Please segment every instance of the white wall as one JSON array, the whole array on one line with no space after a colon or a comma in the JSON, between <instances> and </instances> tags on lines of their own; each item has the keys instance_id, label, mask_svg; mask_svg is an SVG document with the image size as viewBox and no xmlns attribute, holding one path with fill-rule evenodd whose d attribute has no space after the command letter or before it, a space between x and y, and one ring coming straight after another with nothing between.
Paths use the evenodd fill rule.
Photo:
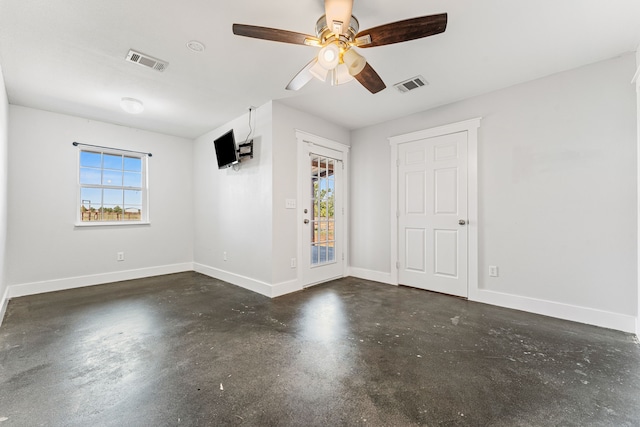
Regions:
<instances>
[{"instance_id":1,"label":"white wall","mask_svg":"<svg viewBox=\"0 0 640 427\"><path fill-rule=\"evenodd\" d=\"M185 270L192 269L193 251L191 158L192 146L191 140L12 105L9 109L9 166L8 219L9 223L6 279L12 296ZM149 160L149 193L151 226L74 227L76 216L77 148L72 146L72 141L149 152L154 155ZM117 251L125 251L125 262L116 262Z\"/></svg>"},{"instance_id":2,"label":"white wall","mask_svg":"<svg viewBox=\"0 0 640 427\"><path fill-rule=\"evenodd\" d=\"M7 233L7 197L8 153L8 102L1 65L0 68L0 325L3 319L7 301L7 286L5 276L5 272L6 266L5 262Z\"/></svg>"},{"instance_id":3,"label":"white wall","mask_svg":"<svg viewBox=\"0 0 640 427\"><path fill-rule=\"evenodd\" d=\"M545 311L526 304L533 303L553 308L549 314L561 317L564 309L581 312L573 319L598 324L600 314L610 320L607 326L628 329L637 313L637 183L635 94L629 82L635 70L635 58L631 54L609 60L353 132L352 136L351 217L351 265L357 269L386 273L390 272L389 167L389 137L481 116L483 120L479 131L479 287L495 294L516 296L532 311ZM488 278L488 264L499 266L500 278ZM428 92L416 92L404 96L428 96Z\"/></svg>"},{"instance_id":4,"label":"white wall","mask_svg":"<svg viewBox=\"0 0 640 427\"><path fill-rule=\"evenodd\" d=\"M290 267L291 258L297 257L298 232L299 228L296 209L285 209L285 199L297 199L297 141L295 131L299 130L347 145L350 143L350 134L348 130L342 127L320 119L314 116L289 107L274 101L273 106L273 231L274 235L272 252L273 256L273 283L277 285L296 280L297 270Z\"/></svg>"},{"instance_id":5,"label":"white wall","mask_svg":"<svg viewBox=\"0 0 640 427\"><path fill-rule=\"evenodd\" d=\"M236 171L231 168L218 170L213 141L232 128L238 143L243 142L249 131L248 113L196 139L194 143L193 161L194 198L193 202L194 220L194 256L196 270L267 295L271 294L272 270L272 107L270 102L253 112L255 121L253 138L254 144L254 158L242 161L240 170ZM227 261L222 260L224 251L227 255Z\"/></svg>"},{"instance_id":6,"label":"white wall","mask_svg":"<svg viewBox=\"0 0 640 427\"><path fill-rule=\"evenodd\" d=\"M297 257L297 228L296 209L285 209L285 200L297 198L296 128L347 144L350 133L345 129L274 101L264 105L255 111L254 144L255 157L242 163L239 171L217 169L213 144L214 139L230 129L234 129L237 142L242 142L248 131L248 113L196 139L193 153L195 231L194 250L195 270L269 296L276 296L298 289L297 270L290 267L291 258ZM227 255L227 261L222 260L224 251Z\"/></svg>"}]
</instances>

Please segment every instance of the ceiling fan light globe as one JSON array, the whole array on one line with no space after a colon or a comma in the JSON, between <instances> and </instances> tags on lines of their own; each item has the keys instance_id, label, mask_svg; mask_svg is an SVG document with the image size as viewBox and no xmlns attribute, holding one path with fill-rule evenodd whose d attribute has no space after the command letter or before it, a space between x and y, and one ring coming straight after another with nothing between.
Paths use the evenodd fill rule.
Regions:
<instances>
[{"instance_id":1,"label":"ceiling fan light globe","mask_svg":"<svg viewBox=\"0 0 640 427\"><path fill-rule=\"evenodd\" d=\"M338 65L340 57L340 52L339 48L336 44L332 43L321 49L318 55L318 62L321 66L327 70L332 70Z\"/></svg>"},{"instance_id":2,"label":"ceiling fan light globe","mask_svg":"<svg viewBox=\"0 0 640 427\"><path fill-rule=\"evenodd\" d=\"M331 50L328 49L324 51L323 55L323 59L327 62L329 62L329 63L334 61L336 57L335 53Z\"/></svg>"},{"instance_id":3,"label":"ceiling fan light globe","mask_svg":"<svg viewBox=\"0 0 640 427\"><path fill-rule=\"evenodd\" d=\"M350 81L354 80L354 78L350 73L348 67L344 64L339 64L337 68L336 69L336 84L339 85L350 82Z\"/></svg>"},{"instance_id":4,"label":"ceiling fan light globe","mask_svg":"<svg viewBox=\"0 0 640 427\"><path fill-rule=\"evenodd\" d=\"M343 60L346 65L351 76L355 76L359 74L365 67L367 62L365 58L357 53L352 49L346 50L343 55Z\"/></svg>"},{"instance_id":5,"label":"ceiling fan light globe","mask_svg":"<svg viewBox=\"0 0 640 427\"><path fill-rule=\"evenodd\" d=\"M319 62L317 62L309 69L309 73L314 77L319 80L323 82L325 82L327 78L329 72L330 71L322 66L321 66Z\"/></svg>"}]
</instances>

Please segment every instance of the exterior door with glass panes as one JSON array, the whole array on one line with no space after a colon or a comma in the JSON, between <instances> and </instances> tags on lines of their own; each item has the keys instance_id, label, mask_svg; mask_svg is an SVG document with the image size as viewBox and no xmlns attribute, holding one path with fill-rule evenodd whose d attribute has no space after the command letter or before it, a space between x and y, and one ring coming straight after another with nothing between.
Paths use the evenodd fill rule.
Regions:
<instances>
[{"instance_id":1,"label":"exterior door with glass panes","mask_svg":"<svg viewBox=\"0 0 640 427\"><path fill-rule=\"evenodd\" d=\"M310 149L306 167L307 175L303 197L303 278L305 286L321 283L338 277L342 277L344 272L343 243L343 169L342 152L315 146Z\"/></svg>"}]
</instances>

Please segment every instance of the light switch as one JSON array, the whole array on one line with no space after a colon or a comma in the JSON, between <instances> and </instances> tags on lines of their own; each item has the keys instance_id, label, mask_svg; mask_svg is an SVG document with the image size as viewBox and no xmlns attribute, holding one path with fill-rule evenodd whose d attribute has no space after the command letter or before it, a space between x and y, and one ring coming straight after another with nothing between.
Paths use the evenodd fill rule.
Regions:
<instances>
[{"instance_id":1,"label":"light switch","mask_svg":"<svg viewBox=\"0 0 640 427\"><path fill-rule=\"evenodd\" d=\"M498 277L498 267L496 266L490 265L489 268L489 276L492 277Z\"/></svg>"},{"instance_id":2,"label":"light switch","mask_svg":"<svg viewBox=\"0 0 640 427\"><path fill-rule=\"evenodd\" d=\"M286 199L286 209L296 209L296 199Z\"/></svg>"}]
</instances>

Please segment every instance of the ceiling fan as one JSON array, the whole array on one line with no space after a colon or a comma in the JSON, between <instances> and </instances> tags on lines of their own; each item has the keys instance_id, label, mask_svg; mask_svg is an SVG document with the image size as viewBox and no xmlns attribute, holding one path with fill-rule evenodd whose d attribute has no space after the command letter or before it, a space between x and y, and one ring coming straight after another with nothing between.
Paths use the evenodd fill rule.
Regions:
<instances>
[{"instance_id":1,"label":"ceiling fan","mask_svg":"<svg viewBox=\"0 0 640 427\"><path fill-rule=\"evenodd\" d=\"M233 34L242 36L286 43L321 47L319 53L291 80L285 89L298 90L308 83L314 77L322 81L329 79L332 85L342 84L355 79L373 94L383 90L386 86L378 74L367 62L365 58L356 52L353 48L366 48L403 42L426 37L444 32L447 24L447 13L412 18L379 26L359 32L359 22L352 14L353 0L325 0L325 14L319 18L316 24L316 36L278 29L242 24L233 24Z\"/></svg>"}]
</instances>

